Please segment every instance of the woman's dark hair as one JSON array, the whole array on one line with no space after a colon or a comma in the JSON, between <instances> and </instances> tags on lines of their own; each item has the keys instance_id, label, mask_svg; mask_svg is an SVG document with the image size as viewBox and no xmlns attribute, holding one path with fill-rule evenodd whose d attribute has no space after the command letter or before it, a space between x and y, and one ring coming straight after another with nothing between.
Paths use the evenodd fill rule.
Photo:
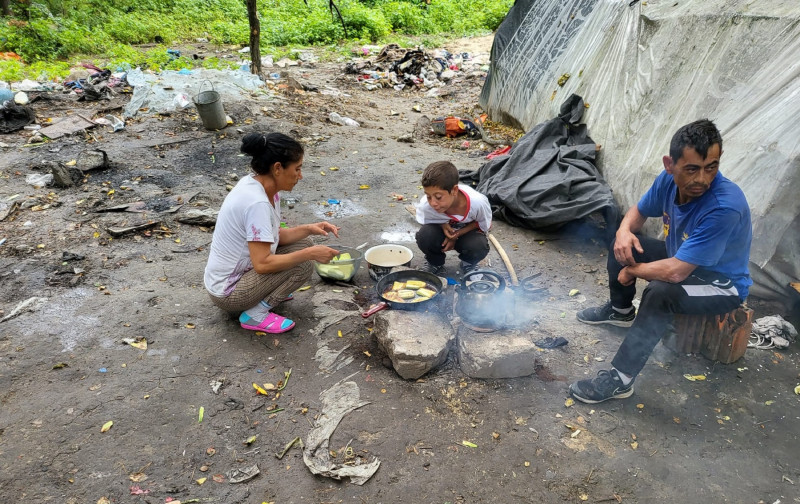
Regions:
<instances>
[{"instance_id":1,"label":"woman's dark hair","mask_svg":"<svg viewBox=\"0 0 800 504\"><path fill-rule=\"evenodd\" d=\"M241 152L252 157L251 166L255 173L261 175L269 174L271 168L276 162L280 162L283 166L301 160L304 154L304 149L298 141L282 133L273 132L268 134L256 133L250 133L244 136L242 140Z\"/></svg>"}]
</instances>

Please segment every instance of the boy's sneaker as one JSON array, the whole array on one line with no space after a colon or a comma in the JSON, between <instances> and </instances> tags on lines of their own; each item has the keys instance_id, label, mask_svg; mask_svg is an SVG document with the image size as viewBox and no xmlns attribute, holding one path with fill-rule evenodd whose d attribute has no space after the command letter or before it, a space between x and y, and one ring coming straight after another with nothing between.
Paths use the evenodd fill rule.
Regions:
<instances>
[{"instance_id":1,"label":"boy's sneaker","mask_svg":"<svg viewBox=\"0 0 800 504\"><path fill-rule=\"evenodd\" d=\"M621 399L629 397L633 394L633 380L628 385L624 385L616 369L599 371L597 377L593 379L580 380L571 384L569 388L570 394L576 399L585 403L593 404L602 402L611 399Z\"/></svg>"},{"instance_id":2,"label":"boy's sneaker","mask_svg":"<svg viewBox=\"0 0 800 504\"><path fill-rule=\"evenodd\" d=\"M443 275L445 272L445 265L433 265L426 260L421 267L417 270L438 275Z\"/></svg>"},{"instance_id":3,"label":"boy's sneaker","mask_svg":"<svg viewBox=\"0 0 800 504\"><path fill-rule=\"evenodd\" d=\"M475 264L469 263L465 261L460 261L460 271L463 276L473 272L481 269L480 264Z\"/></svg>"},{"instance_id":4,"label":"boy's sneaker","mask_svg":"<svg viewBox=\"0 0 800 504\"><path fill-rule=\"evenodd\" d=\"M576 318L583 323L595 325L602 324L607 324L622 327L631 327L635 318L635 309L632 308L629 313L623 314L615 310L612 306L609 300L605 305L598 307L593 307L585 309L577 313Z\"/></svg>"}]
</instances>

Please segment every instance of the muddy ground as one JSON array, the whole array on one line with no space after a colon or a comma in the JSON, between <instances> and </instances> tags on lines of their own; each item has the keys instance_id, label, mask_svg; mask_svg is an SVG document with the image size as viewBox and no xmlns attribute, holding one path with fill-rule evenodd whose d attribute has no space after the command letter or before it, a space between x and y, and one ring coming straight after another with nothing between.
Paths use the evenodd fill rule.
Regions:
<instances>
[{"instance_id":1,"label":"muddy ground","mask_svg":"<svg viewBox=\"0 0 800 504\"><path fill-rule=\"evenodd\" d=\"M244 330L209 302L201 284L212 229L178 222L188 209L217 209L234 180L247 172L246 159L237 155L242 135L251 131L282 131L302 138L308 147L303 179L292 194L297 204L282 211L289 226L326 218L342 227L340 245L403 243L418 252L413 240L415 220L391 195L420 196L420 170L432 160L449 159L461 168L478 169L492 146L424 135L413 143L397 142L421 117L469 113L477 102L482 79L459 78L446 98L427 98L420 91L366 90L342 73L343 63L320 63L287 70L303 81L337 88L349 96L286 92L225 105L235 124L220 132L206 132L193 112L137 117L118 133L102 128L25 148L28 132L2 136L0 201L23 203L0 226L0 319L29 297L47 298L41 308L0 323L0 494L3 502L124 503L198 502L231 503L321 503L658 502L715 503L800 502L799 427L798 356L795 348L780 352L751 350L737 363L721 366L698 356L676 354L659 346L638 380L633 398L594 406L565 406L568 383L607 367L625 330L588 327L575 321L575 311L607 298L601 226L592 218L549 235L495 223L494 232L521 277L537 273L549 296L530 306L536 321L524 332L534 339L563 335L570 345L539 353L537 374L516 379L478 380L465 377L454 360L417 381L404 381L392 370L370 332L373 323L358 316L375 298L366 269L359 271L352 286L324 283L317 277L278 311L298 321L295 330L280 336L260 336ZM363 487L310 474L296 445L281 460L275 457L295 436L305 439L316 420L324 417L319 394L345 378L355 382L366 405L345 416L329 443L338 463L380 460L380 469ZM95 147L106 151L112 164L71 188L33 188L24 181L47 161L68 162ZM101 108L125 105L128 94L101 105L61 95L32 104L40 120L76 113L91 117ZM278 383L291 368L291 376L279 397L257 395L251 384ZM488 52L491 38L453 41L450 50ZM160 225L112 239L106 228L151 221ZM246 482L231 484L229 471L257 464L261 474ZM358 129L333 125L326 119L333 110L362 122ZM145 213L97 211L111 206L143 201ZM778 308L753 302L757 317L777 313ZM146 351L124 343L123 338L147 338ZM494 270L507 272L495 250L488 256ZM688 381L684 375L706 374L706 381ZM342 201L338 208L322 204L331 198ZM450 257L447 266L454 273L458 259Z\"/></svg>"}]
</instances>

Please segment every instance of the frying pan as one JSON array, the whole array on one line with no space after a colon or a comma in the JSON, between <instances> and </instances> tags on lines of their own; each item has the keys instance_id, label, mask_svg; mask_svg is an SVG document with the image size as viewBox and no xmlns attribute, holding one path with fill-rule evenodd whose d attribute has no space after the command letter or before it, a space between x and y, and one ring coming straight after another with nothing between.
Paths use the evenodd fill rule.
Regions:
<instances>
[{"instance_id":1,"label":"frying pan","mask_svg":"<svg viewBox=\"0 0 800 504\"><path fill-rule=\"evenodd\" d=\"M381 278L376 285L376 289L381 301L361 314L362 317L366 318L384 309L388 308L413 311L424 310L430 307L433 301L439 298L443 287L443 283L439 277L431 273L413 270L403 270L389 273ZM384 297L383 294L395 281L401 282L405 282L411 280L417 280L425 282L437 292L427 300L410 303L405 303L392 301Z\"/></svg>"}]
</instances>

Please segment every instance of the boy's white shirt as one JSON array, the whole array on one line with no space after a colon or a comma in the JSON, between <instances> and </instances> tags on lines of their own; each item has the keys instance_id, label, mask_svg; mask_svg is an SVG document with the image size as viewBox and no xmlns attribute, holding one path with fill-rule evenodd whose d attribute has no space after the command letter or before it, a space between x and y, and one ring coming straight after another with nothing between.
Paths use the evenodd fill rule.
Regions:
<instances>
[{"instance_id":1,"label":"boy's white shirt","mask_svg":"<svg viewBox=\"0 0 800 504\"><path fill-rule=\"evenodd\" d=\"M427 201L427 197L424 195L416 206L416 219L421 224L441 224L449 222L454 229L460 229L472 222L477 222L480 230L486 234L491 227L492 219L491 206L486 196L463 184L458 184L458 189L466 197L467 203L467 210L466 215L456 215L444 213L440 213L434 210Z\"/></svg>"}]
</instances>

